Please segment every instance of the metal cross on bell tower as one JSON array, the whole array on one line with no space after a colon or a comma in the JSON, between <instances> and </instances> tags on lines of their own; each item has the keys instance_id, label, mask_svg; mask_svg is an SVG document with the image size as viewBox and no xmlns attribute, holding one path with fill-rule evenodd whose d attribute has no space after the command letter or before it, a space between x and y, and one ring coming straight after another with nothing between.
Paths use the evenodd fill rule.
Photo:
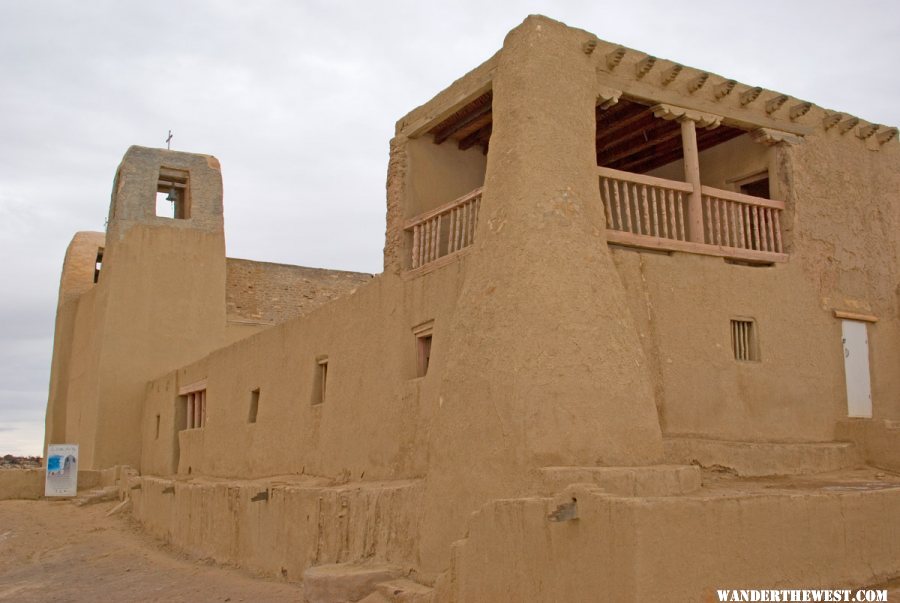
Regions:
<instances>
[{"instance_id":1,"label":"metal cross on bell tower","mask_svg":"<svg viewBox=\"0 0 900 603\"><path fill-rule=\"evenodd\" d=\"M173 137L173 134L171 130L168 130L168 135L166 139L167 146L167 150L171 150L171 141Z\"/></svg>"}]
</instances>

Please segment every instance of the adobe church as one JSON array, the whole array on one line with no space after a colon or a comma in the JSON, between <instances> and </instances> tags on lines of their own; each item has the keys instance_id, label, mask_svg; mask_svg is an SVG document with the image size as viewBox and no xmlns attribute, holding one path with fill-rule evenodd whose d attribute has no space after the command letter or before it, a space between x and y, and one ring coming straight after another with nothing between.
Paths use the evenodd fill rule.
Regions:
<instances>
[{"instance_id":1,"label":"adobe church","mask_svg":"<svg viewBox=\"0 0 900 603\"><path fill-rule=\"evenodd\" d=\"M703 601L722 588L867 587L900 576L900 263L899 130L617 45L541 16L531 16L508 34L500 51L397 122L388 168L384 271L371 275L226 258L221 167L214 156L132 146L115 173L106 233L77 233L67 251L61 279L46 424L46 444L79 443L83 469L135 468L119 485L144 529L189 553L303 583L307 601ZM170 213L157 215L157 196L166 197Z\"/></svg>"}]
</instances>

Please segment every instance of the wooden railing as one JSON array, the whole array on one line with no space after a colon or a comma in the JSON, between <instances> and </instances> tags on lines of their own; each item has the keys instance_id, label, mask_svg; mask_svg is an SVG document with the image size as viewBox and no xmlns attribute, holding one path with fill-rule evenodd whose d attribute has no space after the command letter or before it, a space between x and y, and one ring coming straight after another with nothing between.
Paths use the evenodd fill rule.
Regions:
<instances>
[{"instance_id":1,"label":"wooden railing","mask_svg":"<svg viewBox=\"0 0 900 603\"><path fill-rule=\"evenodd\" d=\"M598 167L600 191L607 223L607 238L609 242L629 246L672 251L682 251L759 262L779 262L788 260L783 247L780 217L785 203L704 186L700 187L701 205L703 232L692 236L687 225L691 224L690 199L694 193L693 184Z\"/></svg>"},{"instance_id":2,"label":"wooden railing","mask_svg":"<svg viewBox=\"0 0 900 603\"><path fill-rule=\"evenodd\" d=\"M432 264L442 258L458 253L473 243L476 229L482 191L480 187L451 202L409 220L405 223L405 230L412 232L412 242L411 269L417 269Z\"/></svg>"},{"instance_id":3,"label":"wooden railing","mask_svg":"<svg viewBox=\"0 0 900 603\"><path fill-rule=\"evenodd\" d=\"M703 212L706 241L714 245L767 252L783 253L780 219L780 213L784 208L784 203L703 186L702 190Z\"/></svg>"},{"instance_id":4,"label":"wooden railing","mask_svg":"<svg viewBox=\"0 0 900 603\"><path fill-rule=\"evenodd\" d=\"M608 228L623 232L683 241L687 241L685 226L686 203L687 195L692 192L692 186L687 183L668 180L599 167L601 194L603 199Z\"/></svg>"}]
</instances>

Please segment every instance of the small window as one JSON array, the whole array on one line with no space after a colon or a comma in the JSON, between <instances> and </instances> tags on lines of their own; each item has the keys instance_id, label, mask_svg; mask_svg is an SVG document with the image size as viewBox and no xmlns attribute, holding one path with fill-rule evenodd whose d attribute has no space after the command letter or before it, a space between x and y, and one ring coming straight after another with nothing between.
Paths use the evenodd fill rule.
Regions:
<instances>
[{"instance_id":1,"label":"small window","mask_svg":"<svg viewBox=\"0 0 900 603\"><path fill-rule=\"evenodd\" d=\"M731 336L733 353L736 360L741 361L760 361L759 354L757 336L755 322L751 319L735 319L731 321Z\"/></svg>"},{"instance_id":2,"label":"small window","mask_svg":"<svg viewBox=\"0 0 900 603\"><path fill-rule=\"evenodd\" d=\"M186 411L183 429L196 429L204 427L206 423L206 389L200 389L179 397L184 400Z\"/></svg>"},{"instance_id":3,"label":"small window","mask_svg":"<svg viewBox=\"0 0 900 603\"><path fill-rule=\"evenodd\" d=\"M433 320L413 328L413 332L416 338L416 377L424 377L427 373L430 362L432 344Z\"/></svg>"},{"instance_id":4,"label":"small window","mask_svg":"<svg viewBox=\"0 0 900 603\"><path fill-rule=\"evenodd\" d=\"M156 216L165 218L188 219L190 216L189 177L188 171L162 167L160 171L157 184L156 203Z\"/></svg>"},{"instance_id":5,"label":"small window","mask_svg":"<svg viewBox=\"0 0 900 603\"><path fill-rule=\"evenodd\" d=\"M260 389L258 388L251 391L251 396L248 420L249 423L257 423L257 418L259 405Z\"/></svg>"},{"instance_id":6,"label":"small window","mask_svg":"<svg viewBox=\"0 0 900 603\"><path fill-rule=\"evenodd\" d=\"M160 430L160 424L161 418L160 414L156 414L155 431L155 439L159 440Z\"/></svg>"},{"instance_id":7,"label":"small window","mask_svg":"<svg viewBox=\"0 0 900 603\"><path fill-rule=\"evenodd\" d=\"M99 281L103 258L104 248L99 246L95 260L94 283L98 283Z\"/></svg>"},{"instance_id":8,"label":"small window","mask_svg":"<svg viewBox=\"0 0 900 603\"><path fill-rule=\"evenodd\" d=\"M316 359L316 371L313 390L312 400L312 404L316 405L324 403L326 398L328 375L328 358L323 356Z\"/></svg>"}]
</instances>

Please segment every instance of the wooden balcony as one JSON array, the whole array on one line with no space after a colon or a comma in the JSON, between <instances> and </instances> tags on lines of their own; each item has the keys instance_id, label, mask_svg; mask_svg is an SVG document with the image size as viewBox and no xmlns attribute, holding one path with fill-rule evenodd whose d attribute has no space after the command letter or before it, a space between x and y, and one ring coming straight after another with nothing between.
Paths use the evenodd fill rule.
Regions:
<instances>
[{"instance_id":1,"label":"wooden balcony","mask_svg":"<svg viewBox=\"0 0 900 603\"><path fill-rule=\"evenodd\" d=\"M664 251L676 251L716 256L757 263L786 262L788 257L784 252L780 216L785 207L783 202L755 197L705 186L700 187L700 219L693 220L691 198L695 191L692 184L600 167L598 171L600 191L606 219L608 243ZM448 263L473 244L483 188L477 188L464 196L406 221L404 229L412 234L410 273L421 273ZM690 233L690 224L702 224L702 232Z\"/></svg>"},{"instance_id":2,"label":"wooden balcony","mask_svg":"<svg viewBox=\"0 0 900 603\"><path fill-rule=\"evenodd\" d=\"M412 247L410 267L413 271L434 268L449 262L471 245L474 240L482 193L482 188L480 187L457 199L407 221L404 226L405 230L412 233Z\"/></svg>"},{"instance_id":3,"label":"wooden balcony","mask_svg":"<svg viewBox=\"0 0 900 603\"><path fill-rule=\"evenodd\" d=\"M704 186L700 187L700 219L692 219L690 199L695 193L692 183L673 181L608 168L598 167L599 185L607 222L607 238L610 243L657 250L695 253L761 263L786 262L787 258L783 248L780 216L785 203ZM702 224L702 232L690 233L690 224Z\"/></svg>"}]
</instances>

